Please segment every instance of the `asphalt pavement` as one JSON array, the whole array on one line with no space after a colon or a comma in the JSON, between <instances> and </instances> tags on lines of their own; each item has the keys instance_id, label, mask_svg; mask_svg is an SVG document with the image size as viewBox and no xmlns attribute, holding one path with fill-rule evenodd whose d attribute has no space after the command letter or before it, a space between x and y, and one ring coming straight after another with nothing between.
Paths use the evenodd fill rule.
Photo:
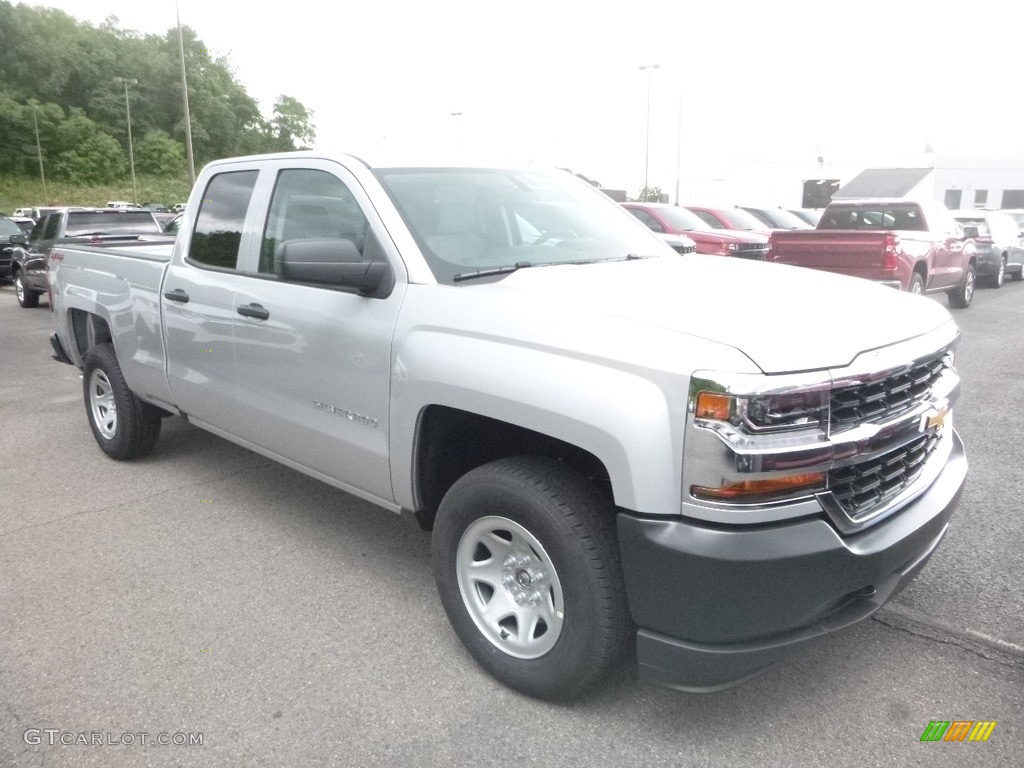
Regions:
<instances>
[{"instance_id":1,"label":"asphalt pavement","mask_svg":"<svg viewBox=\"0 0 1024 768\"><path fill-rule=\"evenodd\" d=\"M999 290L979 290L971 309L954 311L963 336L957 357L965 388L955 418L971 461L967 489L944 544L915 582L882 614L741 687L712 695L687 695L638 683L628 664L580 702L559 706L532 700L502 687L476 667L447 624L433 584L427 535L402 519L175 419L168 419L153 455L132 464L111 461L96 447L85 418L78 371L51 360L49 309L21 310L8 283L0 286L0 742L0 768L11 766L580 766L1018 766L1024 763L1024 480L1019 461L1024 425L1024 282L1011 282ZM931 720L997 721L988 742L923 743L920 736Z\"/></svg>"}]
</instances>

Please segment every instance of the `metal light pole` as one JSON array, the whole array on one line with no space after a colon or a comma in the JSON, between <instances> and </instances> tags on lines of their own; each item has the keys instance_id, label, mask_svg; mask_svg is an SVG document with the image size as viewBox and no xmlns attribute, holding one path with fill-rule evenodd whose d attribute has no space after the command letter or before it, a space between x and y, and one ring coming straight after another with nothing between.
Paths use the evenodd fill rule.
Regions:
<instances>
[{"instance_id":1,"label":"metal light pole","mask_svg":"<svg viewBox=\"0 0 1024 768\"><path fill-rule=\"evenodd\" d=\"M675 205L679 207L679 197L681 165L681 145L682 123L683 95L680 92L678 99L677 130L677 160L675 190Z\"/></svg>"},{"instance_id":2,"label":"metal light pole","mask_svg":"<svg viewBox=\"0 0 1024 768\"><path fill-rule=\"evenodd\" d=\"M660 65L657 64L641 65L639 71L647 71L647 99L646 122L645 159L644 188L644 194L648 189L649 163L650 129L651 84L653 71L659 69Z\"/></svg>"},{"instance_id":3,"label":"metal light pole","mask_svg":"<svg viewBox=\"0 0 1024 768\"><path fill-rule=\"evenodd\" d=\"M187 84L185 62L182 27L180 21L180 15L177 2L175 4L179 43L184 117L186 138L186 152L190 185L195 186L195 167L193 151L191 123Z\"/></svg>"},{"instance_id":4,"label":"metal light pole","mask_svg":"<svg viewBox=\"0 0 1024 768\"><path fill-rule=\"evenodd\" d=\"M49 205L49 200L46 187L44 170L39 133L37 112L38 114L38 107L33 103L33 114L35 130L35 134L41 179L43 188L44 205Z\"/></svg>"},{"instance_id":5,"label":"metal light pole","mask_svg":"<svg viewBox=\"0 0 1024 768\"><path fill-rule=\"evenodd\" d=\"M137 188L134 161L133 142L131 124L130 106L128 90L128 85L137 85L139 80L119 77L114 80L124 84L128 135L128 143L131 175L133 190L133 203L138 204Z\"/></svg>"}]
</instances>

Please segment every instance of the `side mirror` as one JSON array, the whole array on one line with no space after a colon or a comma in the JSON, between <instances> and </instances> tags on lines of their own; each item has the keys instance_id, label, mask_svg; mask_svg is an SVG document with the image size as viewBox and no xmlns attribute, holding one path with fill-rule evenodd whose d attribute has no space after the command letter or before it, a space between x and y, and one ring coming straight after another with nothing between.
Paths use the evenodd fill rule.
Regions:
<instances>
[{"instance_id":1,"label":"side mirror","mask_svg":"<svg viewBox=\"0 0 1024 768\"><path fill-rule=\"evenodd\" d=\"M10 243L13 245L22 245L26 243L28 239L26 235L22 233L23 234L15 234L10 236Z\"/></svg>"},{"instance_id":2,"label":"side mirror","mask_svg":"<svg viewBox=\"0 0 1024 768\"><path fill-rule=\"evenodd\" d=\"M963 228L963 233L962 235L963 239L968 239L977 238L979 235L978 227L971 225L965 225Z\"/></svg>"},{"instance_id":3,"label":"side mirror","mask_svg":"<svg viewBox=\"0 0 1024 768\"><path fill-rule=\"evenodd\" d=\"M388 262L381 260L365 260L352 240L341 238L307 238L285 241L278 247L275 263L276 273L281 279L298 282L313 283L328 286L355 289L364 294L371 295L381 286L385 276L390 272Z\"/></svg>"}]
</instances>

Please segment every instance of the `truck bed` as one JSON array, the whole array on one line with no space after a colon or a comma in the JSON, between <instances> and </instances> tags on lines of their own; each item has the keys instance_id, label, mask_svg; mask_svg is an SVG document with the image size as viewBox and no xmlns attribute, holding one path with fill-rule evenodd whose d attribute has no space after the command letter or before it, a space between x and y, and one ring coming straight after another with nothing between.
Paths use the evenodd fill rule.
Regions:
<instances>
[{"instance_id":1,"label":"truck bed","mask_svg":"<svg viewBox=\"0 0 1024 768\"><path fill-rule=\"evenodd\" d=\"M849 274L853 271L876 269L884 267L884 259L888 232L851 230L776 232L772 234L770 260L782 263Z\"/></svg>"}]
</instances>

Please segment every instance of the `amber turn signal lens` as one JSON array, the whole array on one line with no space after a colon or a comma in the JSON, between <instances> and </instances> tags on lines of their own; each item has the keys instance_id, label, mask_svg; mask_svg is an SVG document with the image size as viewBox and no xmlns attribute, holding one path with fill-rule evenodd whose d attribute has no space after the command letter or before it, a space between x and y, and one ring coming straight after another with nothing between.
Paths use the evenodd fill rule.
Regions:
<instances>
[{"instance_id":1,"label":"amber turn signal lens","mask_svg":"<svg viewBox=\"0 0 1024 768\"><path fill-rule=\"evenodd\" d=\"M749 480L732 483L718 488L711 488L699 486L691 486L691 494L696 497L712 500L738 501L751 500L790 493L797 490L824 487L825 473L806 473L762 480Z\"/></svg>"},{"instance_id":2,"label":"amber turn signal lens","mask_svg":"<svg viewBox=\"0 0 1024 768\"><path fill-rule=\"evenodd\" d=\"M701 392L697 398L695 412L696 418L727 421L732 417L735 399L731 396L713 392Z\"/></svg>"}]
</instances>

